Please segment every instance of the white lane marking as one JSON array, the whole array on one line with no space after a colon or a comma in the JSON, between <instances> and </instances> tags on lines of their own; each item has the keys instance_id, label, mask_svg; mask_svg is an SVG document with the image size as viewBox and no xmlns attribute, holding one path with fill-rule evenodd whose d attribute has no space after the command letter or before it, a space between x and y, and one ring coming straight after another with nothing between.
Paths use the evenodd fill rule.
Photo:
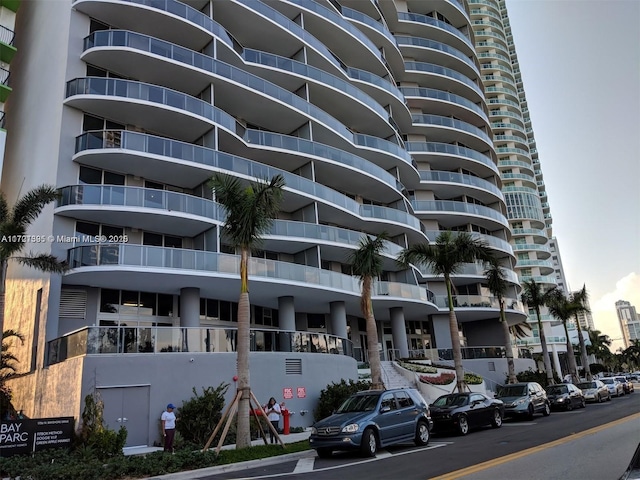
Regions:
<instances>
[{"instance_id":1,"label":"white lane marking","mask_svg":"<svg viewBox=\"0 0 640 480\"><path fill-rule=\"evenodd\" d=\"M538 423L536 422L530 422L526 423L503 423L502 426L511 427L531 426L535 425Z\"/></svg>"},{"instance_id":2,"label":"white lane marking","mask_svg":"<svg viewBox=\"0 0 640 480\"><path fill-rule=\"evenodd\" d=\"M308 472L313 471L315 461L316 457L310 457L306 458L303 458L298 461L294 470L292 473L295 474L300 473L304 473Z\"/></svg>"}]
</instances>

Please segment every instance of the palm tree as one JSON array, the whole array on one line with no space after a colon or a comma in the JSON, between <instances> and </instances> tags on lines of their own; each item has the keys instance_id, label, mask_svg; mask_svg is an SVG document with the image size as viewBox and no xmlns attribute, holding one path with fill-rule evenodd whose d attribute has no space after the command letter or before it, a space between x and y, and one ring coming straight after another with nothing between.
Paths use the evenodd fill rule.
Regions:
<instances>
[{"instance_id":1,"label":"palm tree","mask_svg":"<svg viewBox=\"0 0 640 480\"><path fill-rule=\"evenodd\" d=\"M226 209L226 219L223 227L227 237L233 246L240 250L240 277L241 283L237 323L237 351L238 391L242 392L238 405L236 449L251 447L250 428L250 403L251 399L249 365L250 335L250 307L248 281L248 271L250 252L260 245L262 236L270 227L280 209L280 204L283 197L284 177L279 174L272 177L270 181L251 182L248 186L236 178L227 175L217 174L211 179L210 184L215 191L216 200Z\"/></svg>"},{"instance_id":2,"label":"palm tree","mask_svg":"<svg viewBox=\"0 0 640 480\"><path fill-rule=\"evenodd\" d=\"M593 380L588 361L586 345L583 337L579 319L579 314L581 313L586 314L591 312L588 306L588 293L586 289L586 285L583 285L583 288L577 292L574 292L571 296L571 300L574 304L575 308L575 320L578 336L580 349L581 361L585 372L586 378L589 381Z\"/></svg>"},{"instance_id":3,"label":"palm tree","mask_svg":"<svg viewBox=\"0 0 640 480\"><path fill-rule=\"evenodd\" d=\"M383 261L381 254L385 248L384 242L388 238L384 232L373 238L366 235L359 240L359 248L350 255L349 260L354 275L360 279L361 287L361 311L366 320L366 327L368 350L368 357L371 370L372 384L372 389L377 390L384 389L381 373L380 355L378 349L378 338L376 322L371 301L373 282L383 272Z\"/></svg>"},{"instance_id":4,"label":"palm tree","mask_svg":"<svg viewBox=\"0 0 640 480\"><path fill-rule=\"evenodd\" d=\"M624 361L627 365L629 370L632 371L640 366L640 340L636 339L630 341L631 345L629 347L622 351Z\"/></svg>"},{"instance_id":5,"label":"palm tree","mask_svg":"<svg viewBox=\"0 0 640 480\"><path fill-rule=\"evenodd\" d=\"M13 338L19 339L21 343L24 343L24 336L20 333L14 330L7 330L3 332L2 337L0 357L0 385L3 385L7 380L17 376L17 367L16 363L20 360L9 351L12 345L12 342L6 340Z\"/></svg>"},{"instance_id":6,"label":"palm tree","mask_svg":"<svg viewBox=\"0 0 640 480\"><path fill-rule=\"evenodd\" d=\"M466 386L464 379L459 331L453 300L451 275L457 273L463 264L473 262L477 260L488 261L492 258L491 251L485 243L466 232L454 233L450 231L443 231L437 237L434 245L426 244L416 244L405 249L398 255L398 261L405 266L412 264L418 265L422 264L430 268L435 275L443 275L446 287L449 313L449 327L455 368L457 379L457 388L459 392L463 392Z\"/></svg>"},{"instance_id":7,"label":"palm tree","mask_svg":"<svg viewBox=\"0 0 640 480\"><path fill-rule=\"evenodd\" d=\"M577 365L571 340L569 335L567 323L578 309L577 305L559 289L553 289L548 305L548 309L551 314L562 322L565 331L567 355L569 370L573 383L579 383L580 379L577 372Z\"/></svg>"},{"instance_id":8,"label":"palm tree","mask_svg":"<svg viewBox=\"0 0 640 480\"><path fill-rule=\"evenodd\" d=\"M496 259L489 262L489 266L484 272L490 292L498 299L500 308L500 321L503 331L504 341L508 370L508 383L517 383L517 378L515 372L513 353L510 330L506 318L504 308L504 297L507 291L508 285L504 272Z\"/></svg>"},{"instance_id":9,"label":"palm tree","mask_svg":"<svg viewBox=\"0 0 640 480\"><path fill-rule=\"evenodd\" d=\"M543 293L542 286L533 279L522 282L522 302L526 304L528 308L533 308L536 313L536 318L538 322L538 331L540 335L540 345L542 348L542 362L544 365L544 370L547 375L547 385L552 385L555 383L553 379L553 372L549 358L549 351L547 347L547 338L545 334L540 317L540 308L545 306L549 300L549 295L554 289L552 288Z\"/></svg>"},{"instance_id":10,"label":"palm tree","mask_svg":"<svg viewBox=\"0 0 640 480\"><path fill-rule=\"evenodd\" d=\"M45 206L59 198L59 193L54 187L47 185L42 185L31 190L18 200L13 207L9 208L4 194L0 193L0 326L0 331L4 331L4 311L6 288L6 278L9 259L15 260L22 264L44 272L55 273L63 273L68 267L66 261L60 261L54 256L50 254L37 254L29 253L25 255L20 255L26 246L25 235L29 226L39 215Z\"/></svg>"},{"instance_id":11,"label":"palm tree","mask_svg":"<svg viewBox=\"0 0 640 480\"><path fill-rule=\"evenodd\" d=\"M609 348L612 342L608 335L604 335L601 331L597 330L588 330L589 339L591 345L586 346L588 354L593 354L597 360L600 360L604 363L608 358L612 354Z\"/></svg>"}]
</instances>

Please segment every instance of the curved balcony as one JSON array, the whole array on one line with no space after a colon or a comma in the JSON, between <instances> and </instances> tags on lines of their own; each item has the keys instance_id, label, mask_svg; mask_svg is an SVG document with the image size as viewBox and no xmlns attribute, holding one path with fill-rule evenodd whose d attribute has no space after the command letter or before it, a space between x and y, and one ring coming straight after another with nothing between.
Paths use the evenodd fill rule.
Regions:
<instances>
[{"instance_id":1,"label":"curved balcony","mask_svg":"<svg viewBox=\"0 0 640 480\"><path fill-rule=\"evenodd\" d=\"M488 308L500 310L500 306L497 297L492 296L472 295L454 295L453 298L454 308ZM505 298L505 309L523 311L523 303L516 299ZM448 309L448 297L445 295L435 297L435 304L441 309Z\"/></svg>"},{"instance_id":2,"label":"curved balcony","mask_svg":"<svg viewBox=\"0 0 640 480\"><path fill-rule=\"evenodd\" d=\"M504 87L493 87L489 86L485 88L485 92L489 94L494 94L492 93L500 94L504 94L509 95L516 99L516 100L519 99L518 92L517 94L516 90Z\"/></svg>"},{"instance_id":3,"label":"curved balcony","mask_svg":"<svg viewBox=\"0 0 640 480\"><path fill-rule=\"evenodd\" d=\"M404 51L409 50L410 54L406 55L421 61L426 61L432 58L434 53L437 54L437 63L448 67L455 67L456 70L465 69L469 75L477 76L480 75L480 71L473 60L459 50L444 43L420 37L413 37L406 35L395 35L400 50Z\"/></svg>"},{"instance_id":4,"label":"curved balcony","mask_svg":"<svg viewBox=\"0 0 640 480\"><path fill-rule=\"evenodd\" d=\"M528 151L520 148L508 147L498 147L495 149L497 154L514 154L523 156L528 157L530 155Z\"/></svg>"},{"instance_id":5,"label":"curved balcony","mask_svg":"<svg viewBox=\"0 0 640 480\"><path fill-rule=\"evenodd\" d=\"M507 186L502 189L503 193L522 193L537 196L538 194L538 189L536 188L527 187L523 186Z\"/></svg>"},{"instance_id":6,"label":"curved balcony","mask_svg":"<svg viewBox=\"0 0 640 480\"><path fill-rule=\"evenodd\" d=\"M172 78L182 79L182 83L175 86L186 91L190 83L200 80L203 84L189 87L198 91L214 82L217 88L216 104L228 113L247 119L259 124L275 124L280 131L291 131L296 129L304 118L315 121L353 143L353 135L345 125L327 112L292 92L239 68L204 55L167 42L136 33L118 30L95 32L85 39L85 52L82 58L86 60L105 53L108 57L98 65L104 65L109 59L122 61L121 55L112 56L109 49L95 48L100 46L113 47L127 47L127 52L138 52L143 55L138 55L129 63L144 71L158 71L158 56L170 59L173 63L162 62L162 74L153 80L163 83ZM386 136L392 134L393 129L388 122L388 115L385 111L381 124L374 133ZM190 68L192 76L186 75L176 68Z\"/></svg>"},{"instance_id":7,"label":"curved balcony","mask_svg":"<svg viewBox=\"0 0 640 480\"><path fill-rule=\"evenodd\" d=\"M422 286L393 282L376 281L374 285L374 295L382 297L390 297L389 300L394 301L398 298L413 300L419 300L425 303L434 303L436 297L432 292Z\"/></svg>"},{"instance_id":8,"label":"curved balcony","mask_svg":"<svg viewBox=\"0 0 640 480\"><path fill-rule=\"evenodd\" d=\"M550 248L548 244L533 244L528 243L524 244L515 244L512 246L514 251L534 251L538 252L547 253L550 257L551 253Z\"/></svg>"},{"instance_id":9,"label":"curved balcony","mask_svg":"<svg viewBox=\"0 0 640 480\"><path fill-rule=\"evenodd\" d=\"M502 173L501 176L502 180L519 180L523 182L527 182L535 186L536 182L536 181L534 177L530 175L519 173Z\"/></svg>"},{"instance_id":10,"label":"curved balcony","mask_svg":"<svg viewBox=\"0 0 640 480\"><path fill-rule=\"evenodd\" d=\"M531 229L518 228L512 229L512 233L514 236L525 236L530 235L536 237L540 239L544 239L545 244L548 240L547 233L541 229Z\"/></svg>"},{"instance_id":11,"label":"curved balcony","mask_svg":"<svg viewBox=\"0 0 640 480\"><path fill-rule=\"evenodd\" d=\"M461 117L465 116L467 120L472 121L470 116L467 111L468 110L473 112L488 124L489 120L487 114L480 106L461 96L444 91L430 88L418 87L399 87L402 93L408 101L416 105L420 105L420 100L435 100L447 103L436 109L436 105L434 105L428 110L432 113L441 114L452 113L452 110L457 110L457 114Z\"/></svg>"},{"instance_id":12,"label":"curved balcony","mask_svg":"<svg viewBox=\"0 0 640 480\"><path fill-rule=\"evenodd\" d=\"M133 30L167 40L189 48L193 50L200 50L214 38L233 49L233 42L224 27L200 11L178 0L119 0L115 2L111 0L75 0L73 8L109 25L116 25L120 28Z\"/></svg>"},{"instance_id":13,"label":"curved balcony","mask_svg":"<svg viewBox=\"0 0 640 480\"><path fill-rule=\"evenodd\" d=\"M508 47L503 44L490 41L476 41L475 45L478 52L488 50L486 49L495 50L499 50L503 52L507 55L509 55Z\"/></svg>"},{"instance_id":14,"label":"curved balcony","mask_svg":"<svg viewBox=\"0 0 640 480\"><path fill-rule=\"evenodd\" d=\"M492 122L491 125L492 129L499 129L514 130L519 131L525 134L525 130L522 125L505 122Z\"/></svg>"},{"instance_id":15,"label":"curved balcony","mask_svg":"<svg viewBox=\"0 0 640 480\"><path fill-rule=\"evenodd\" d=\"M408 12L404 12L398 11L398 19L400 22L402 31L406 31L411 34L419 36L425 36L434 37L446 43L455 44L460 47L466 46L471 52L475 49L470 39L459 30L451 25L447 23L426 15ZM433 32L429 34L421 30L429 26ZM418 24L412 27L411 23Z\"/></svg>"},{"instance_id":16,"label":"curved balcony","mask_svg":"<svg viewBox=\"0 0 640 480\"><path fill-rule=\"evenodd\" d=\"M455 278L466 277L478 277L478 278L486 281L485 271L486 267L485 265L473 263L462 264L462 265L452 276L455 284ZM519 280L516 272L505 268L502 269L506 281L519 285ZM443 280L443 276L433 274L427 267L421 266L419 270L423 278L438 278Z\"/></svg>"},{"instance_id":17,"label":"curved balcony","mask_svg":"<svg viewBox=\"0 0 640 480\"><path fill-rule=\"evenodd\" d=\"M450 193L454 190L461 194L465 191L470 191L472 195L482 201L484 199L486 204L497 200L504 201L501 190L497 186L490 182L481 178L471 175L445 171L438 171L430 170L426 171L420 170L420 178L422 182L428 182L430 190L435 192ZM443 188L434 184L443 184ZM491 194L487 196L487 191Z\"/></svg>"},{"instance_id":18,"label":"curved balcony","mask_svg":"<svg viewBox=\"0 0 640 480\"><path fill-rule=\"evenodd\" d=\"M503 141L519 143L525 146L526 146L530 145L527 139L519 136L513 135L494 135L494 142L505 142Z\"/></svg>"},{"instance_id":19,"label":"curved balcony","mask_svg":"<svg viewBox=\"0 0 640 480\"><path fill-rule=\"evenodd\" d=\"M496 165L491 158L475 150L451 144L434 142L407 142L406 145L408 151L415 155L423 154L429 154L429 159L430 165L434 168L457 168L460 166L472 170L476 172L477 168L474 164L480 164L487 167L498 176L499 171ZM441 163L438 159L439 155L443 158Z\"/></svg>"},{"instance_id":20,"label":"curved balcony","mask_svg":"<svg viewBox=\"0 0 640 480\"><path fill-rule=\"evenodd\" d=\"M106 118L116 119L123 122L142 125L148 130L183 140L192 140L201 136L216 125L221 126L232 132L236 132L236 122L230 115L208 103L196 98L174 90L145 83L111 78L93 77L71 79L67 84L65 105Z\"/></svg>"},{"instance_id":21,"label":"curved balcony","mask_svg":"<svg viewBox=\"0 0 640 480\"><path fill-rule=\"evenodd\" d=\"M370 84L375 86L385 91L404 104L404 97L396 85L389 81L370 72L350 67L347 70L347 74L351 79Z\"/></svg>"},{"instance_id":22,"label":"curved balcony","mask_svg":"<svg viewBox=\"0 0 640 480\"><path fill-rule=\"evenodd\" d=\"M540 337L528 337L523 339L516 339L516 344L519 346L537 346L541 345ZM567 341L565 336L545 336L546 344L548 345L553 344L566 346Z\"/></svg>"},{"instance_id":23,"label":"curved balcony","mask_svg":"<svg viewBox=\"0 0 640 480\"><path fill-rule=\"evenodd\" d=\"M557 280L555 276L551 275L544 276L526 275L521 275L520 278L523 282L533 280L538 284L553 285L557 285Z\"/></svg>"},{"instance_id":24,"label":"curved balcony","mask_svg":"<svg viewBox=\"0 0 640 480\"><path fill-rule=\"evenodd\" d=\"M511 244L507 241L494 236L482 234L475 232L468 232L472 237L482 241L488 246L502 251L507 253L511 256L514 256L513 251ZM438 236L443 231L438 231L426 230L425 233L428 237L430 239L430 243L434 244ZM454 231L450 232L454 235L458 234L460 232Z\"/></svg>"},{"instance_id":25,"label":"curved balcony","mask_svg":"<svg viewBox=\"0 0 640 480\"><path fill-rule=\"evenodd\" d=\"M553 273L555 269L552 260L526 260L518 259L516 266L517 268L534 267L539 267L541 275L548 275Z\"/></svg>"},{"instance_id":26,"label":"curved balcony","mask_svg":"<svg viewBox=\"0 0 640 480\"><path fill-rule=\"evenodd\" d=\"M466 141L464 142L473 145L474 140L480 150L489 149L493 147L493 143L489 135L479 128L471 124L452 118L444 116L425 114L413 114L412 117L414 127L424 127L450 129L456 129L456 137L460 142L461 138L460 133L463 133ZM479 140L485 143L478 143ZM436 137L433 133L431 137Z\"/></svg>"},{"instance_id":27,"label":"curved balcony","mask_svg":"<svg viewBox=\"0 0 640 480\"><path fill-rule=\"evenodd\" d=\"M508 222L505 216L498 211L482 205L478 205L459 201L437 200L423 201L415 200L411 202L416 214L420 217L438 212L438 218L443 213L467 215L471 217L479 217L492 220L505 227L508 227Z\"/></svg>"},{"instance_id":28,"label":"curved balcony","mask_svg":"<svg viewBox=\"0 0 640 480\"><path fill-rule=\"evenodd\" d=\"M496 83L505 83L514 87L515 89L516 85L514 80L510 78L499 75L495 75L483 75L481 78L485 85L492 85Z\"/></svg>"},{"instance_id":29,"label":"curved balcony","mask_svg":"<svg viewBox=\"0 0 640 480\"><path fill-rule=\"evenodd\" d=\"M490 110L489 112L489 116L492 117L507 117L522 121L522 115L518 113L516 113L506 110Z\"/></svg>"},{"instance_id":30,"label":"curved balcony","mask_svg":"<svg viewBox=\"0 0 640 480\"><path fill-rule=\"evenodd\" d=\"M87 134L78 137L76 149L85 155L92 155L86 150L99 149L96 153L99 158L92 161L102 163L111 160L103 155L109 155L112 149L130 148L133 153L128 157L121 158L124 166L133 158L138 158L137 152L155 154L155 160L146 164L143 168L151 168L166 155L176 159L199 163L212 168L199 170L199 183L192 179L192 186L203 182L217 170L254 180L271 177L280 173L285 179L285 190L296 195L302 195L322 203L336 215L341 211L351 216L352 220L354 216L369 222L391 222L395 225L407 227L419 232L421 224L418 219L409 213L391 208L362 205L350 198L330 188L289 172L243 158L218 151L161 138L127 131L121 138L119 143L115 142L104 149L105 141ZM77 154L74 159L79 160L81 156ZM176 170L183 170L182 166Z\"/></svg>"},{"instance_id":31,"label":"curved balcony","mask_svg":"<svg viewBox=\"0 0 640 480\"><path fill-rule=\"evenodd\" d=\"M174 233L179 232L184 236L193 237L209 229L212 225L224 222L225 215L220 205L210 200L176 192L147 188L107 185L74 185L60 188L60 197L54 212L59 215L70 216L77 219L124 226L165 233Z\"/></svg>"},{"instance_id":32,"label":"curved balcony","mask_svg":"<svg viewBox=\"0 0 640 480\"><path fill-rule=\"evenodd\" d=\"M354 142L356 146L369 149L376 150L392 155L396 158L401 160L405 163L412 166L417 169L415 161L411 156L408 151L401 146L388 140L368 135L358 133L354 135Z\"/></svg>"},{"instance_id":33,"label":"curved balcony","mask_svg":"<svg viewBox=\"0 0 640 480\"><path fill-rule=\"evenodd\" d=\"M59 363L68 359L84 355L117 354L147 354L214 353L235 352L237 343L237 327L160 327L155 326L133 327L93 327L86 327L50 341L47 343L48 365ZM250 351L293 352L304 352L353 356L353 343L347 339L323 333L251 328L250 333Z\"/></svg>"},{"instance_id":34,"label":"curved balcony","mask_svg":"<svg viewBox=\"0 0 640 480\"><path fill-rule=\"evenodd\" d=\"M534 170L533 166L529 163L518 160L514 160L506 158L502 159L499 159L498 164L499 169L508 168L512 168L516 167L522 170L523 169L533 174Z\"/></svg>"},{"instance_id":35,"label":"curved balcony","mask_svg":"<svg viewBox=\"0 0 640 480\"><path fill-rule=\"evenodd\" d=\"M464 96L468 95L470 90L484 100L484 94L481 87L473 80L469 77L460 73L456 70L431 63L420 61L405 61L405 80L415 82L421 84L425 84L424 74L431 74L436 76L428 80L430 86L438 89L451 91ZM456 89L456 83L461 85ZM455 83L450 81L455 79Z\"/></svg>"}]
</instances>

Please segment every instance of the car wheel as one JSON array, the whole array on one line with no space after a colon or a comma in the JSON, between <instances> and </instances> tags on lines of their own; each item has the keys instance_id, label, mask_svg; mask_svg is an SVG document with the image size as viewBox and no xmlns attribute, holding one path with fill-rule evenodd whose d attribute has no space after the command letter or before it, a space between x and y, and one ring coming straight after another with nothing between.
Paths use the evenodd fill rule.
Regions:
<instances>
[{"instance_id":1,"label":"car wheel","mask_svg":"<svg viewBox=\"0 0 640 480\"><path fill-rule=\"evenodd\" d=\"M364 431L362 436L361 451L363 456L370 457L374 457L376 453L377 449L377 443L376 436L372 430L369 428Z\"/></svg>"},{"instance_id":2,"label":"car wheel","mask_svg":"<svg viewBox=\"0 0 640 480\"><path fill-rule=\"evenodd\" d=\"M569 404L568 402L566 406L565 407L565 408L569 413L572 409L573 411L573 400L569 399Z\"/></svg>"},{"instance_id":3,"label":"car wheel","mask_svg":"<svg viewBox=\"0 0 640 480\"><path fill-rule=\"evenodd\" d=\"M469 431L469 424L466 415L462 414L458 417L458 431L460 435L466 435Z\"/></svg>"},{"instance_id":4,"label":"car wheel","mask_svg":"<svg viewBox=\"0 0 640 480\"><path fill-rule=\"evenodd\" d=\"M545 403L544 409L543 411L543 415L545 416L549 416L551 412L549 403Z\"/></svg>"},{"instance_id":5,"label":"car wheel","mask_svg":"<svg viewBox=\"0 0 640 480\"><path fill-rule=\"evenodd\" d=\"M583 397L581 400L580 408L586 408L586 401Z\"/></svg>"},{"instance_id":6,"label":"car wheel","mask_svg":"<svg viewBox=\"0 0 640 480\"><path fill-rule=\"evenodd\" d=\"M330 458L332 455L332 449L330 448L319 448L316 450L318 457L323 458Z\"/></svg>"},{"instance_id":7,"label":"car wheel","mask_svg":"<svg viewBox=\"0 0 640 480\"><path fill-rule=\"evenodd\" d=\"M414 442L416 446L424 446L428 444L430 439L430 434L428 424L424 421L419 421L417 425L415 437Z\"/></svg>"},{"instance_id":8,"label":"car wheel","mask_svg":"<svg viewBox=\"0 0 640 480\"><path fill-rule=\"evenodd\" d=\"M534 416L534 408L532 404L531 403L528 407L527 417L529 420L533 420Z\"/></svg>"},{"instance_id":9,"label":"car wheel","mask_svg":"<svg viewBox=\"0 0 640 480\"><path fill-rule=\"evenodd\" d=\"M598 394L597 399L597 403L602 403L602 398L600 394Z\"/></svg>"},{"instance_id":10,"label":"car wheel","mask_svg":"<svg viewBox=\"0 0 640 480\"><path fill-rule=\"evenodd\" d=\"M611 399L611 395L609 392L607 399L607 401L611 401L612 397Z\"/></svg>"},{"instance_id":11,"label":"car wheel","mask_svg":"<svg viewBox=\"0 0 640 480\"><path fill-rule=\"evenodd\" d=\"M492 420L491 424L493 428L499 428L502 426L503 420L502 416L499 409L495 409Z\"/></svg>"}]
</instances>

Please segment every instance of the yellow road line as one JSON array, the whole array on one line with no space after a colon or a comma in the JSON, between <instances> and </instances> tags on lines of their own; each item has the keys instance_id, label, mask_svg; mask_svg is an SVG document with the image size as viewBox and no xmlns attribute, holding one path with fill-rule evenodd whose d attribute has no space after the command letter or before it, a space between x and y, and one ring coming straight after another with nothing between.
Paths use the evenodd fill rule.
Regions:
<instances>
[{"instance_id":1,"label":"yellow road line","mask_svg":"<svg viewBox=\"0 0 640 480\"><path fill-rule=\"evenodd\" d=\"M606 424L601 425L554 441L491 460L439 476L430 478L430 480L455 480L474 473L499 465L524 457L528 455L548 449L598 432L617 425L640 418L640 412Z\"/></svg>"}]
</instances>

